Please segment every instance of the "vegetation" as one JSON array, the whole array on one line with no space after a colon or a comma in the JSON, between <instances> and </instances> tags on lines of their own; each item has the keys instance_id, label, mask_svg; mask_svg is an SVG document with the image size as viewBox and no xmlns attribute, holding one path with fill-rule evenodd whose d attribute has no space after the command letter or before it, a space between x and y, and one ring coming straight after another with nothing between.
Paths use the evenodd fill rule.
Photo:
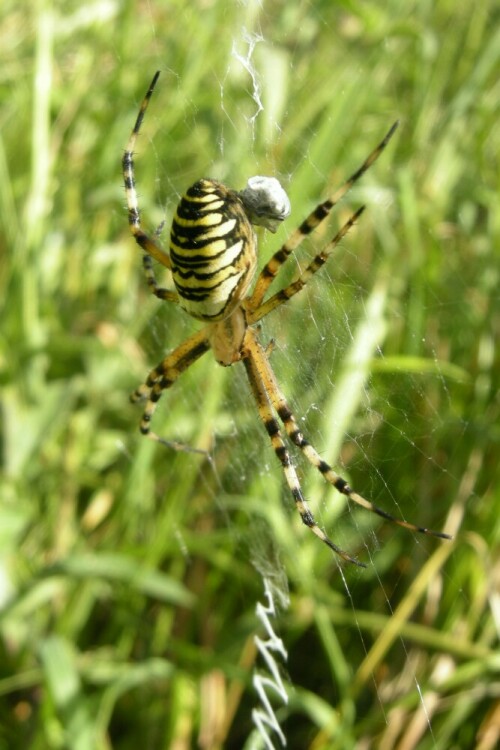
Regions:
<instances>
[{"instance_id":1,"label":"vegetation","mask_svg":"<svg viewBox=\"0 0 500 750\"><path fill-rule=\"evenodd\" d=\"M332 749L369 748L494 748L499 738L498 582L500 578L499 376L500 116L500 15L497 3L414 2L175 2L4 2L1 10L0 201L2 468L0 515L0 750L102 750L263 747L253 732L252 709L260 705L251 678L265 667L253 641L263 628L255 613L269 580L278 610L272 622L289 654L281 663L290 703L274 702L289 748ZM143 95L156 69L163 71L138 143L136 165L143 220L152 229L170 218L181 191L203 175L240 188L253 173L278 175L292 198L293 214L276 236L261 235L262 263L320 199L350 176L398 117L399 131L379 161L337 210L327 229L297 253L292 272L363 202L368 210L309 288L263 322L262 340L274 339L273 367L308 437L360 493L398 516L456 535L450 544L410 533L346 503L298 456L301 482L319 521L337 543L369 564L365 570L342 564L300 524L239 366L221 369L208 354L163 398L155 416L155 430L202 452L176 452L139 437L140 412L127 398L155 363L199 325L177 309L150 297L142 274L140 256L127 227L120 159Z\"/></svg>"}]
</instances>

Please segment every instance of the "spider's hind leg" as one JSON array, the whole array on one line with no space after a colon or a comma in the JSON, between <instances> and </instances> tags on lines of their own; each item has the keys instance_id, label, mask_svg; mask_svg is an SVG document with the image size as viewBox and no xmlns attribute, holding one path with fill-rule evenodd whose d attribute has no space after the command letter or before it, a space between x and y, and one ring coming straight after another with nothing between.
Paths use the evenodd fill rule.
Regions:
<instances>
[{"instance_id":1,"label":"spider's hind leg","mask_svg":"<svg viewBox=\"0 0 500 750\"><path fill-rule=\"evenodd\" d=\"M157 242L157 234L150 236L142 227L135 178L134 151L142 123L159 76L159 70L155 75L141 104L137 118L122 157L122 168L127 206L129 228L137 243L146 254L151 256L165 267L171 268L170 257Z\"/></svg>"},{"instance_id":2,"label":"spider's hind leg","mask_svg":"<svg viewBox=\"0 0 500 750\"><path fill-rule=\"evenodd\" d=\"M175 292L159 286L154 270L152 257L145 252L142 259L144 272L148 286L151 292L160 299L171 302L175 304L179 304L179 298L177 293Z\"/></svg>"},{"instance_id":3,"label":"spider's hind leg","mask_svg":"<svg viewBox=\"0 0 500 750\"><path fill-rule=\"evenodd\" d=\"M276 277L280 269L291 255L293 251L297 249L305 238L313 232L321 223L325 221L339 201L346 195L353 186L375 162L383 151L392 137L398 126L398 122L395 122L382 140L369 155L362 164L335 193L317 206L302 223L287 239L260 272L248 305L248 309L254 311L261 306L265 295L270 285Z\"/></svg>"}]
</instances>

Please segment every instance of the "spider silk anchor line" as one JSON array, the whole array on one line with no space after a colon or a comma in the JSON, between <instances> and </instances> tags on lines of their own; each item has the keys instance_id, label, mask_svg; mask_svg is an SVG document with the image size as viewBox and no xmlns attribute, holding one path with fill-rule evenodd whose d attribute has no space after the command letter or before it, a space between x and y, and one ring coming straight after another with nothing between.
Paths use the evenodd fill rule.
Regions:
<instances>
[{"instance_id":1,"label":"spider silk anchor line","mask_svg":"<svg viewBox=\"0 0 500 750\"><path fill-rule=\"evenodd\" d=\"M122 159L129 225L132 235L143 251L143 266L149 289L160 299L178 305L192 316L204 322L205 326L182 343L160 362L130 397L133 402L146 401L140 425L143 435L174 448L179 448L178 444L170 443L151 431L151 422L159 399L195 361L210 349L219 365L230 366L241 361L245 367L258 412L284 473L286 481L302 521L323 542L343 559L362 567L366 566L335 544L317 524L304 496L277 418L281 421L289 440L338 492L357 504L389 521L412 531L449 540L448 535L395 517L359 495L322 458L298 428L296 420L279 386L269 361L269 351L259 342L257 322L298 293L324 264L364 210L364 205L353 213L332 239L289 285L265 299L269 287L294 250L327 218L334 207L380 156L397 129L397 121L363 163L335 193L318 205L277 251L259 273L252 294L247 294L257 266L257 239L252 225L260 225L274 232L290 212L289 199L276 178L258 176L250 178L244 191L235 191L212 179L199 179L181 198L173 219L168 253L162 248L157 235L148 233L142 228L134 175L134 149L144 117L159 76L157 71L142 103ZM156 280L153 259L171 272L175 291L160 286Z\"/></svg>"}]
</instances>

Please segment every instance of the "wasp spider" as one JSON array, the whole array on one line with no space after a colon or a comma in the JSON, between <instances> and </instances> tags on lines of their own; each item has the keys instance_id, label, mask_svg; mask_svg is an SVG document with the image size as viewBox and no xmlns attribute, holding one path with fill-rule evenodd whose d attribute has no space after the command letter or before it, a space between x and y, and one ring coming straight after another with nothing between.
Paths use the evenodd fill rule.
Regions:
<instances>
[{"instance_id":1,"label":"wasp spider","mask_svg":"<svg viewBox=\"0 0 500 750\"><path fill-rule=\"evenodd\" d=\"M181 199L173 219L168 254L161 247L156 236L147 233L142 229L134 176L134 147L151 97L159 75L157 71L143 101L122 160L130 230L143 252L143 264L147 282L153 294L163 300L177 304L189 314L205 323L204 327L192 335L159 363L131 396L132 402L147 401L139 428L142 434L161 442L165 442L149 429L161 393L173 385L183 372L211 348L219 365L230 366L241 360L245 368L261 419L267 432L302 520L318 538L345 560L362 566L360 562L334 544L317 524L305 500L276 416L281 420L289 439L330 484L354 502L394 523L414 531L449 539L446 534L433 531L394 517L357 494L322 458L301 432L276 379L268 359L268 352L259 341L255 323L299 292L328 259L337 245L357 220L365 207L359 208L291 284L266 299L266 293L281 267L300 243L326 219L335 205L378 158L396 130L397 122L360 167L336 193L319 204L294 232L259 273L253 292L247 295L257 264L257 239L251 224L260 225L274 232L290 212L289 199L276 178L251 177L245 189L237 192L212 179L200 179L188 189ZM171 271L175 292L159 286L154 274L153 259Z\"/></svg>"}]
</instances>

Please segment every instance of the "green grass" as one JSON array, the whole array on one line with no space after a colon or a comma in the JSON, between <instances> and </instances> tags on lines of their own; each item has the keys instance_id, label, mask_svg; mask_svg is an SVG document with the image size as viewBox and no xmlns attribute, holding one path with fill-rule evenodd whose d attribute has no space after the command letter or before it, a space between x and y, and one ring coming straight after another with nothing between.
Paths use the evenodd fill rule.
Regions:
<instances>
[{"instance_id":1,"label":"green grass","mask_svg":"<svg viewBox=\"0 0 500 750\"><path fill-rule=\"evenodd\" d=\"M288 652L289 705L277 712L290 748L493 748L498 739L499 442L499 364L500 128L500 15L493 0L461 7L451 2L251 3L11 3L2 4L0 133L2 466L0 516L0 750L68 748L82 750L249 747L254 691L256 604L263 601L263 574L291 601L273 620ZM127 398L158 360L198 325L148 294L137 249L127 228L120 160L141 99L156 68L163 71L138 143L136 165L144 222L153 228L171 215L179 194L199 176L213 176L239 188L252 173L279 175L293 200L289 229L356 168L398 117L401 125L392 143L321 234L297 254L301 265L352 209L366 201L367 212L308 290L264 321L262 338L276 340L272 360L279 380L315 446L361 493L394 514L456 534L453 544L417 537L347 505L300 459L300 478L319 521L338 544L370 563L366 570L343 567L299 522L248 391L243 367L220 368L208 354L163 398L154 420L157 432L210 453L173 453L138 436L139 412ZM251 77L230 51L247 56L246 31L257 42L251 59L260 81L263 110L257 117ZM287 235L284 227L276 237L261 237L262 263ZM208 696L219 696L210 714Z\"/></svg>"}]
</instances>

